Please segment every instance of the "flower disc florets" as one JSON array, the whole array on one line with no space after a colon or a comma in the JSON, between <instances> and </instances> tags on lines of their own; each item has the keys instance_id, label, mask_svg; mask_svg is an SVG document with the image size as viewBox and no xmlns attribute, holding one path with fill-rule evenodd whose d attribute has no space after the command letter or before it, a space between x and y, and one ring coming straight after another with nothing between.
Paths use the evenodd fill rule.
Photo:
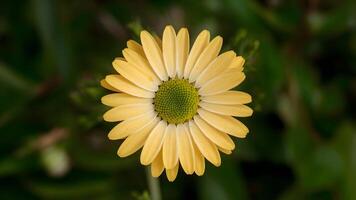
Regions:
<instances>
[{"instance_id":1,"label":"flower disc florets","mask_svg":"<svg viewBox=\"0 0 356 200\"><path fill-rule=\"evenodd\" d=\"M169 123L176 124L183 123L193 118L197 111L199 102L199 97L197 89L185 79L179 79L171 79L162 83L157 91L154 99L154 103L155 109L158 114L161 118Z\"/></svg>"}]
</instances>

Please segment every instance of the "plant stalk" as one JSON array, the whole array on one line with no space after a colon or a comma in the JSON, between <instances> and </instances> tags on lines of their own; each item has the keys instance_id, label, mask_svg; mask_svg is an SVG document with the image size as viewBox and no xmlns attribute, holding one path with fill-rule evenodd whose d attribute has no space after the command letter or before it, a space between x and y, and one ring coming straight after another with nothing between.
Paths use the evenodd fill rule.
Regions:
<instances>
[{"instance_id":1,"label":"plant stalk","mask_svg":"<svg viewBox=\"0 0 356 200\"><path fill-rule=\"evenodd\" d=\"M151 200L161 200L161 194L159 180L160 179L152 177L150 170L150 167L146 167L146 175L149 189L151 198Z\"/></svg>"}]
</instances>

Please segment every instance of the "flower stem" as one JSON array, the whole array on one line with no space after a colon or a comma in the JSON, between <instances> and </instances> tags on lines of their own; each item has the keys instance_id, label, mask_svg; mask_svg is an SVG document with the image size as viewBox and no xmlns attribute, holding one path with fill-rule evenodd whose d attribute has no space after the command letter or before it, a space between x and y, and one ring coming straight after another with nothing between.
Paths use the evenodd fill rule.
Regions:
<instances>
[{"instance_id":1,"label":"flower stem","mask_svg":"<svg viewBox=\"0 0 356 200\"><path fill-rule=\"evenodd\" d=\"M158 178L154 178L151 176L150 169L149 167L146 167L146 172L147 180L149 188L150 194L152 200L161 200L161 196L160 189L159 179Z\"/></svg>"}]
</instances>

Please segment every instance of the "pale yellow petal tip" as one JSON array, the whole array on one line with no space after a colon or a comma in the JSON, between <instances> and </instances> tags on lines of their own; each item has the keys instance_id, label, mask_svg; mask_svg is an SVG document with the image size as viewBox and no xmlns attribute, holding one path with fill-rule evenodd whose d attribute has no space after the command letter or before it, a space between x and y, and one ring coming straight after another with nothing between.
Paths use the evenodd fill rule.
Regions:
<instances>
[{"instance_id":1,"label":"pale yellow petal tip","mask_svg":"<svg viewBox=\"0 0 356 200\"><path fill-rule=\"evenodd\" d=\"M212 40L216 40L220 43L224 42L223 41L223 38L219 35L217 36Z\"/></svg>"},{"instance_id":2,"label":"pale yellow petal tip","mask_svg":"<svg viewBox=\"0 0 356 200\"><path fill-rule=\"evenodd\" d=\"M124 155L119 151L117 151L117 155L122 158L126 156L122 156Z\"/></svg>"},{"instance_id":3,"label":"pale yellow petal tip","mask_svg":"<svg viewBox=\"0 0 356 200\"><path fill-rule=\"evenodd\" d=\"M145 166L147 166L151 164L152 163L150 163L146 160L140 160L141 164Z\"/></svg>"},{"instance_id":4,"label":"pale yellow petal tip","mask_svg":"<svg viewBox=\"0 0 356 200\"><path fill-rule=\"evenodd\" d=\"M252 96L251 95L246 93L247 95L247 101L246 99L247 102L245 103L251 103L252 101Z\"/></svg>"},{"instance_id":5,"label":"pale yellow petal tip","mask_svg":"<svg viewBox=\"0 0 356 200\"><path fill-rule=\"evenodd\" d=\"M242 135L238 138L246 138L249 132L249 130L248 129L244 129L243 131L244 132L240 134Z\"/></svg>"},{"instance_id":6,"label":"pale yellow petal tip","mask_svg":"<svg viewBox=\"0 0 356 200\"><path fill-rule=\"evenodd\" d=\"M152 177L155 178L157 178L163 173L164 169L163 165L159 166L156 165L154 168L153 164L154 165L153 163L150 167Z\"/></svg>"},{"instance_id":7,"label":"pale yellow petal tip","mask_svg":"<svg viewBox=\"0 0 356 200\"><path fill-rule=\"evenodd\" d=\"M114 137L110 131L109 134L107 136L109 140L118 140L118 138ZM120 157L121 157L121 156L120 155Z\"/></svg>"},{"instance_id":8,"label":"pale yellow petal tip","mask_svg":"<svg viewBox=\"0 0 356 200\"><path fill-rule=\"evenodd\" d=\"M131 42L131 40L129 40L126 42L126 46L129 46Z\"/></svg>"},{"instance_id":9,"label":"pale yellow petal tip","mask_svg":"<svg viewBox=\"0 0 356 200\"><path fill-rule=\"evenodd\" d=\"M114 61L115 60L127 61L126 60L126 59L122 57L115 57Z\"/></svg>"},{"instance_id":10,"label":"pale yellow petal tip","mask_svg":"<svg viewBox=\"0 0 356 200\"><path fill-rule=\"evenodd\" d=\"M137 45L140 43L138 43L134 40L130 39L132 40L128 40L126 44L128 48L129 47L133 45Z\"/></svg>"},{"instance_id":11,"label":"pale yellow petal tip","mask_svg":"<svg viewBox=\"0 0 356 200\"><path fill-rule=\"evenodd\" d=\"M223 38L219 35L215 37L210 43L211 44L213 44L216 48L221 49L223 42Z\"/></svg>"},{"instance_id":12,"label":"pale yellow petal tip","mask_svg":"<svg viewBox=\"0 0 356 200\"><path fill-rule=\"evenodd\" d=\"M191 175L194 174L194 168L193 170L189 170L189 171L184 170L184 171L187 175Z\"/></svg>"},{"instance_id":13,"label":"pale yellow petal tip","mask_svg":"<svg viewBox=\"0 0 356 200\"><path fill-rule=\"evenodd\" d=\"M200 172L202 171L195 171L195 174L198 176L203 176L204 175L204 171Z\"/></svg>"},{"instance_id":14,"label":"pale yellow petal tip","mask_svg":"<svg viewBox=\"0 0 356 200\"><path fill-rule=\"evenodd\" d=\"M112 74L109 75L106 75L104 80L105 80L106 83L110 82L110 80L111 80L116 76Z\"/></svg>"},{"instance_id":15,"label":"pale yellow petal tip","mask_svg":"<svg viewBox=\"0 0 356 200\"><path fill-rule=\"evenodd\" d=\"M174 182L177 176L177 174L173 172L170 172L166 170L166 175L169 182Z\"/></svg>"},{"instance_id":16,"label":"pale yellow petal tip","mask_svg":"<svg viewBox=\"0 0 356 200\"><path fill-rule=\"evenodd\" d=\"M254 109L250 108L250 113L247 113L249 114L245 117L248 117L252 116L254 111L252 110Z\"/></svg>"},{"instance_id":17,"label":"pale yellow petal tip","mask_svg":"<svg viewBox=\"0 0 356 200\"><path fill-rule=\"evenodd\" d=\"M153 178L158 178L161 174L162 173L158 174L153 174L156 173L151 171L151 174Z\"/></svg>"},{"instance_id":18,"label":"pale yellow petal tip","mask_svg":"<svg viewBox=\"0 0 356 200\"><path fill-rule=\"evenodd\" d=\"M108 122L112 122L114 121L110 120L110 115L109 117L107 113L110 111L106 111L108 112L105 112L103 116L103 120Z\"/></svg>"},{"instance_id":19,"label":"pale yellow petal tip","mask_svg":"<svg viewBox=\"0 0 356 200\"><path fill-rule=\"evenodd\" d=\"M108 87L108 83L104 80L106 79L101 79L100 81L100 85L104 88Z\"/></svg>"},{"instance_id":20,"label":"pale yellow petal tip","mask_svg":"<svg viewBox=\"0 0 356 200\"><path fill-rule=\"evenodd\" d=\"M100 81L100 85L104 88L108 90L115 91L115 92L119 92L119 90L118 90L109 84L106 80L106 78L101 80Z\"/></svg>"},{"instance_id":21,"label":"pale yellow petal tip","mask_svg":"<svg viewBox=\"0 0 356 200\"><path fill-rule=\"evenodd\" d=\"M221 152L227 155L231 155L232 153L232 151L230 150L223 149L219 149Z\"/></svg>"},{"instance_id":22,"label":"pale yellow petal tip","mask_svg":"<svg viewBox=\"0 0 356 200\"><path fill-rule=\"evenodd\" d=\"M156 168L156 169L153 168L151 164L150 168L151 170L151 174L153 178L157 178L161 175L164 170L164 168L163 167L159 169Z\"/></svg>"},{"instance_id":23,"label":"pale yellow petal tip","mask_svg":"<svg viewBox=\"0 0 356 200\"><path fill-rule=\"evenodd\" d=\"M210 32L208 30L204 29L204 30L200 32L197 38L197 39L200 38L207 38L207 39L209 43L210 37Z\"/></svg>"},{"instance_id":24,"label":"pale yellow petal tip","mask_svg":"<svg viewBox=\"0 0 356 200\"><path fill-rule=\"evenodd\" d=\"M133 42L133 40L129 40L126 42L126 46L129 47Z\"/></svg>"},{"instance_id":25,"label":"pale yellow petal tip","mask_svg":"<svg viewBox=\"0 0 356 200\"><path fill-rule=\"evenodd\" d=\"M126 48L122 50L122 55L123 53L124 57L129 55L133 53L138 54L137 52L129 48ZM128 62L130 62L129 60Z\"/></svg>"},{"instance_id":26,"label":"pale yellow petal tip","mask_svg":"<svg viewBox=\"0 0 356 200\"><path fill-rule=\"evenodd\" d=\"M102 97L101 98L101 103L105 105L107 105L105 102L105 98L107 97L104 96Z\"/></svg>"},{"instance_id":27,"label":"pale yellow petal tip","mask_svg":"<svg viewBox=\"0 0 356 200\"><path fill-rule=\"evenodd\" d=\"M129 156L124 153L126 152L124 152L119 148L117 152L117 155L122 158ZM110 140L110 137L109 138Z\"/></svg>"},{"instance_id":28,"label":"pale yellow petal tip","mask_svg":"<svg viewBox=\"0 0 356 200\"><path fill-rule=\"evenodd\" d=\"M141 152L140 159L140 163L145 166L147 166L151 164L153 162L149 160L147 160L149 159L141 155L143 154Z\"/></svg>"},{"instance_id":29,"label":"pale yellow petal tip","mask_svg":"<svg viewBox=\"0 0 356 200\"><path fill-rule=\"evenodd\" d=\"M233 57L234 59L236 56L236 52L234 50L231 50L227 51L219 55L223 55L226 54Z\"/></svg>"},{"instance_id":30,"label":"pale yellow petal tip","mask_svg":"<svg viewBox=\"0 0 356 200\"><path fill-rule=\"evenodd\" d=\"M240 82L243 82L246 78L246 76L244 72L240 72L242 73L242 81Z\"/></svg>"},{"instance_id":31,"label":"pale yellow petal tip","mask_svg":"<svg viewBox=\"0 0 356 200\"><path fill-rule=\"evenodd\" d=\"M238 59L241 63L243 66L245 62L245 59L241 56L237 56L236 59Z\"/></svg>"},{"instance_id":32,"label":"pale yellow petal tip","mask_svg":"<svg viewBox=\"0 0 356 200\"><path fill-rule=\"evenodd\" d=\"M187 28L186 27L182 27L179 31L180 32L184 32L188 33L189 32Z\"/></svg>"},{"instance_id":33,"label":"pale yellow petal tip","mask_svg":"<svg viewBox=\"0 0 356 200\"><path fill-rule=\"evenodd\" d=\"M170 169L166 169L166 173L167 179L170 181L168 182L172 182L176 179L178 172L179 168L179 164L177 164L174 168Z\"/></svg>"},{"instance_id":34,"label":"pale yellow petal tip","mask_svg":"<svg viewBox=\"0 0 356 200\"><path fill-rule=\"evenodd\" d=\"M218 160L213 162L212 164L216 167L220 167L221 165L221 159Z\"/></svg>"},{"instance_id":35,"label":"pale yellow petal tip","mask_svg":"<svg viewBox=\"0 0 356 200\"><path fill-rule=\"evenodd\" d=\"M210 36L210 31L209 31L206 29L203 30L199 33L202 34L209 34Z\"/></svg>"},{"instance_id":36,"label":"pale yellow petal tip","mask_svg":"<svg viewBox=\"0 0 356 200\"><path fill-rule=\"evenodd\" d=\"M174 27L171 25L166 25L164 30L168 30L169 29L174 30Z\"/></svg>"},{"instance_id":37,"label":"pale yellow petal tip","mask_svg":"<svg viewBox=\"0 0 356 200\"><path fill-rule=\"evenodd\" d=\"M244 70L245 60L242 56L237 56L239 57L236 57L238 64L239 62L239 67L242 72Z\"/></svg>"},{"instance_id":38,"label":"pale yellow petal tip","mask_svg":"<svg viewBox=\"0 0 356 200\"><path fill-rule=\"evenodd\" d=\"M125 62L126 60L125 59L120 57L116 57L112 62L112 65L116 71L121 62Z\"/></svg>"},{"instance_id":39,"label":"pale yellow petal tip","mask_svg":"<svg viewBox=\"0 0 356 200\"><path fill-rule=\"evenodd\" d=\"M146 160L141 156L140 159L140 163L145 166L149 165L148 161ZM141 155L142 155L142 154L141 153Z\"/></svg>"},{"instance_id":40,"label":"pale yellow petal tip","mask_svg":"<svg viewBox=\"0 0 356 200\"><path fill-rule=\"evenodd\" d=\"M176 178L177 177L167 177L169 181L170 182L174 182Z\"/></svg>"},{"instance_id":41,"label":"pale yellow petal tip","mask_svg":"<svg viewBox=\"0 0 356 200\"><path fill-rule=\"evenodd\" d=\"M230 151L231 151L235 150L236 146L234 142L233 145L231 149L227 149Z\"/></svg>"},{"instance_id":42,"label":"pale yellow petal tip","mask_svg":"<svg viewBox=\"0 0 356 200\"><path fill-rule=\"evenodd\" d=\"M140 38L142 42L143 38L148 37L152 37L152 36L148 31L144 30L143 29L140 33Z\"/></svg>"},{"instance_id":43,"label":"pale yellow petal tip","mask_svg":"<svg viewBox=\"0 0 356 200\"><path fill-rule=\"evenodd\" d=\"M118 65L123 62L125 62L125 60L123 58L117 57L112 61L112 64L114 67Z\"/></svg>"}]
</instances>

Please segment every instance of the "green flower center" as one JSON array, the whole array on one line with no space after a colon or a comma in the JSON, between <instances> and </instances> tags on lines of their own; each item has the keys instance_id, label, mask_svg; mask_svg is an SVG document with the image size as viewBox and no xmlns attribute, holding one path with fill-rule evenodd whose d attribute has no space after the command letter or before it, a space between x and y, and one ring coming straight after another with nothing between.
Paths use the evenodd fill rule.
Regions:
<instances>
[{"instance_id":1,"label":"green flower center","mask_svg":"<svg viewBox=\"0 0 356 200\"><path fill-rule=\"evenodd\" d=\"M158 90L155 95L154 102L155 109L158 114L161 118L169 123L174 124L178 124L183 123L193 118L197 111L199 102L199 95L197 89L185 79L171 79L164 82L160 85Z\"/></svg>"}]
</instances>

